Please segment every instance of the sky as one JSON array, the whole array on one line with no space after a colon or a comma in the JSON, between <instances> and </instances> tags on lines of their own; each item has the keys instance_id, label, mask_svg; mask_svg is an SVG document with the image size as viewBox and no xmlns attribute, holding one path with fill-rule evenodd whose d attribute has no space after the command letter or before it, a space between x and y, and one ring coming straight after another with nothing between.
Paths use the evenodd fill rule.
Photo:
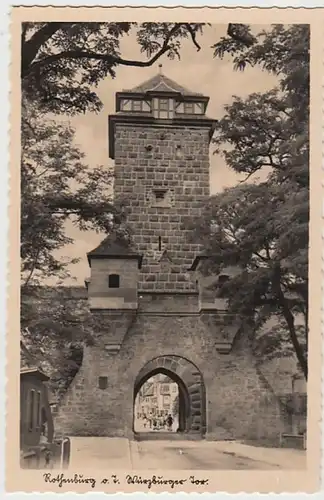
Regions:
<instances>
[{"instance_id":1,"label":"sky","mask_svg":"<svg viewBox=\"0 0 324 500\"><path fill-rule=\"evenodd\" d=\"M122 90L133 88L159 72L159 64L163 65L162 70L165 75L191 90L209 96L210 100L206 113L210 118L221 119L224 114L224 106L231 103L234 95L244 98L255 92L264 92L276 86L276 77L258 68L247 68L244 72L234 71L231 56L225 56L223 60L213 58L213 50L211 46L217 42L221 37L226 35L227 25L213 25L205 29L203 35L197 37L197 41L201 46L199 53L190 40L184 41L181 50L181 60L170 60L163 56L152 67L142 68L121 66L117 68L115 79L108 77L101 82L96 90L103 104L102 110L98 113L88 113L74 117L70 121L76 132L75 141L86 156L86 160L92 166L101 165L103 169L113 166L113 161L108 156L108 116L115 113L115 93ZM70 266L72 279L64 281L64 285L84 285L84 280L89 277L90 271L86 257L86 253L95 248L104 237L92 231L82 232L68 223L67 228L68 235L74 239L74 243L63 248L59 253L60 257L81 258L80 262ZM227 167L223 158L210 152L210 179L211 195L220 192L227 187L235 186L242 178ZM121 45L121 53L124 58L144 60L146 55L141 54L134 35L126 36ZM259 25L252 28L253 32L258 32L268 27Z\"/></svg>"}]
</instances>

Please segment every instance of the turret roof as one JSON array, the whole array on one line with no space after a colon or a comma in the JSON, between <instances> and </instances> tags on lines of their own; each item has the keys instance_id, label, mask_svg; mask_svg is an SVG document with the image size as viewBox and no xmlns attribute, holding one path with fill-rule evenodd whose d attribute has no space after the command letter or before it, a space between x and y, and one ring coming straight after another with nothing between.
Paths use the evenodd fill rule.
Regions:
<instances>
[{"instance_id":1,"label":"turret roof","mask_svg":"<svg viewBox=\"0 0 324 500\"><path fill-rule=\"evenodd\" d=\"M143 257L139 254L134 252L126 240L119 236L116 232L112 232L94 249L87 254L89 263L91 262L91 258L123 258L138 259L140 264Z\"/></svg>"},{"instance_id":2,"label":"turret roof","mask_svg":"<svg viewBox=\"0 0 324 500\"><path fill-rule=\"evenodd\" d=\"M176 92L186 96L199 96L203 97L203 94L193 92L182 86L173 80L167 77L164 74L160 73L145 81L141 84L131 89L124 91L131 93L145 93L150 91L171 92Z\"/></svg>"}]
</instances>

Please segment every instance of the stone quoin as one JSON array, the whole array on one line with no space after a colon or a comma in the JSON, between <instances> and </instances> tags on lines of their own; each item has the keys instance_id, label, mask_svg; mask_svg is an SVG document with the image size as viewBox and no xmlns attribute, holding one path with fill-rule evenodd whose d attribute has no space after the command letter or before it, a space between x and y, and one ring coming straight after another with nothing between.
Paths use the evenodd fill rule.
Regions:
<instances>
[{"instance_id":1,"label":"stone quoin","mask_svg":"<svg viewBox=\"0 0 324 500\"><path fill-rule=\"evenodd\" d=\"M209 98L189 91L171 80L161 73L134 89L116 93L116 113L109 117L109 154L115 163L114 197L125 204L131 233L131 245L126 244L117 233L110 234L98 247L88 254L91 275L87 287L88 303L92 316L94 343L85 347L82 365L62 400L55 421L57 430L72 435L115 436L134 437L134 402L141 385L154 374L163 373L178 383L180 406L179 424L183 432L211 439L257 439L278 437L284 425L281 405L255 364L250 343L249 322L247 318L228 318L225 301L204 287L204 278L198 273L203 249L191 242L187 221L200 214L202 203L209 197L209 147L215 124L206 114Z\"/></svg>"}]
</instances>

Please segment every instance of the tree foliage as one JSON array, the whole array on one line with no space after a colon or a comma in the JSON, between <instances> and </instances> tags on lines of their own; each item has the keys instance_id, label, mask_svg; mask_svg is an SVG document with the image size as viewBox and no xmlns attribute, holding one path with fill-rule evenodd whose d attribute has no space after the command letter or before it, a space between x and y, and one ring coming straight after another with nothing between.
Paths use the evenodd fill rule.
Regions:
<instances>
[{"instance_id":1,"label":"tree foliage","mask_svg":"<svg viewBox=\"0 0 324 500\"><path fill-rule=\"evenodd\" d=\"M233 102L225 107L225 114L217 125L216 134L213 141L217 152L223 155L228 166L238 172L246 174L246 179L253 180L256 173L268 171L264 182L242 183L211 198L206 206L195 235L204 241L206 252L211 258L205 263L205 272L221 273L227 266L235 266L237 271L222 287L219 293L228 299L229 310L235 314L254 315L256 333L260 330L269 319L276 316L281 326L260 341L264 352L287 352L287 335L303 373L307 378L308 289L309 158L308 123L309 101L309 30L307 26L284 27L279 25L273 27L270 32L260 34L250 47L238 47L232 39L223 39L214 47L216 56L222 56L226 50L232 53L236 68L244 68L249 64L262 66L265 70L275 72L279 78L279 87L265 93L253 94L244 100L238 97L233 97ZM296 325L296 317L302 315L305 326Z\"/></svg>"},{"instance_id":2,"label":"tree foliage","mask_svg":"<svg viewBox=\"0 0 324 500\"><path fill-rule=\"evenodd\" d=\"M80 23L52 22L50 23L24 23L21 36L21 74L23 92L33 100L37 100L39 106L46 111L71 114L88 111L99 111L103 105L94 88L107 76L115 78L117 66L149 67L165 54L170 59L180 56L181 44L184 39L190 38L196 49L201 50L196 37L202 30L203 25L192 23L144 23L140 24L123 22L117 23ZM141 52L145 55L144 60L134 60L126 59L122 56L120 46L122 38L134 32Z\"/></svg>"},{"instance_id":3,"label":"tree foliage","mask_svg":"<svg viewBox=\"0 0 324 500\"><path fill-rule=\"evenodd\" d=\"M100 81L107 77L115 78L118 66L150 67L164 55L170 59L180 59L182 44L187 39L191 40L194 50L200 51L199 36L203 31L205 25L201 23L130 23L126 22L100 23L96 22L82 23L55 22L47 23L23 23L21 37L21 75L23 92L29 99L37 101L40 109L56 113L72 114L89 111L100 111L102 103L95 89ZM255 41L248 25L229 24L227 34L235 47L250 47ZM140 51L144 58L140 60L125 58L120 50L123 38L133 34ZM226 46L223 50L230 51Z\"/></svg>"},{"instance_id":4,"label":"tree foliage","mask_svg":"<svg viewBox=\"0 0 324 500\"><path fill-rule=\"evenodd\" d=\"M24 102L22 115L21 146L21 257L22 285L28 285L38 279L44 279L52 276L64 278L67 266L71 261L63 261L55 257L55 252L73 240L66 233L66 221L70 220L78 227L84 230L89 228L101 231L108 231L114 223L120 223L120 207L112 203L111 194L112 171L106 167L87 164L83 153L75 143L75 132L67 122L50 120L43 115L29 102Z\"/></svg>"},{"instance_id":5,"label":"tree foliage","mask_svg":"<svg viewBox=\"0 0 324 500\"><path fill-rule=\"evenodd\" d=\"M63 281L69 273L69 265L75 262L75 259L62 259L57 252L67 244L74 242L66 233L66 224L68 220L81 229L91 228L100 231L106 231L120 222L120 212L111 201L111 190L112 172L101 166L87 165L84 155L75 143L74 131L68 123L49 119L39 112L33 103L24 101L22 111L21 134L21 329L24 342L40 365L51 377L49 387L57 395L63 391L78 369L82 358L82 343L87 340L87 334L78 318L78 307L69 307L63 296L59 295L49 303L44 301L36 285L44 283L49 278L54 278L57 284Z\"/></svg>"},{"instance_id":6,"label":"tree foliage","mask_svg":"<svg viewBox=\"0 0 324 500\"><path fill-rule=\"evenodd\" d=\"M91 345L93 341L91 330L91 317L87 307L86 301L77 297L71 297L65 287L60 287L53 289L33 286L23 288L21 296L21 338L29 352L37 362L40 368L50 376L49 387L54 398L58 400L63 394L80 367L82 362L84 345Z\"/></svg>"}]
</instances>

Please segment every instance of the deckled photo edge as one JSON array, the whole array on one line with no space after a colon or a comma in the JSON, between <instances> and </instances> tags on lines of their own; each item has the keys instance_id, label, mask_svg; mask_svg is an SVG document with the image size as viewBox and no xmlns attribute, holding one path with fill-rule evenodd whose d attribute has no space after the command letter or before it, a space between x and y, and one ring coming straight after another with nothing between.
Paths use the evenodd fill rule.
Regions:
<instances>
[{"instance_id":1,"label":"deckled photo edge","mask_svg":"<svg viewBox=\"0 0 324 500\"><path fill-rule=\"evenodd\" d=\"M308 416L307 471L299 471L297 481L295 474L289 471L267 472L237 471L219 472L210 470L206 472L210 479L208 487L203 491L210 492L222 490L228 492L269 492L312 491L318 487L321 452L320 448L321 390L321 292L318 269L321 264L321 203L323 192L320 166L322 162L321 140L318 123L322 123L322 84L323 58L323 40L321 26L324 18L322 9L312 11L305 9L270 9L269 14L270 23L311 23L311 73L310 126L311 155L310 206L311 219L310 226L310 257L309 274L311 299L309 359L312 367L309 374L308 389ZM18 424L19 416L18 407L19 381L18 376L19 354L18 346L19 318L17 312L20 308L18 285L20 280L18 263L20 259L19 243L20 205L19 182L20 146L20 86L18 77L20 60L19 23L23 20L52 20L54 12L60 18L74 20L77 13L78 21L89 21L89 13L92 20L101 19L107 14L107 19L127 20L152 20L152 9L140 11L132 8L87 9L82 7L82 12L73 8L30 8L16 7L12 9L11 40L12 61L11 68L11 120L10 145L11 158L10 167L10 247L7 342L7 434L6 450L7 490L15 492L17 476L21 478L20 484L25 486L23 491L62 491L57 489L46 488L39 472L22 471L17 465L17 456L19 448ZM264 12L259 9L231 9L215 10L208 8L207 18L215 24L221 24L229 21L232 15L241 22L260 24L265 19ZM198 21L206 21L206 15L202 9L190 10L188 15L184 8L175 9L158 8L154 16L159 21L172 21L193 16ZM116 490L116 485L105 486L105 492L149 491L139 487L135 489L126 484ZM79 484L75 491L90 491ZM189 487L177 491L199 492ZM170 477L181 475L179 471L168 475ZM275 490L273 486L275 480L279 481ZM199 471L199 476L204 476L204 471ZM160 491L168 491L164 486ZM184 471L186 476L190 475L188 471ZM74 471L68 471L71 476Z\"/></svg>"}]
</instances>

